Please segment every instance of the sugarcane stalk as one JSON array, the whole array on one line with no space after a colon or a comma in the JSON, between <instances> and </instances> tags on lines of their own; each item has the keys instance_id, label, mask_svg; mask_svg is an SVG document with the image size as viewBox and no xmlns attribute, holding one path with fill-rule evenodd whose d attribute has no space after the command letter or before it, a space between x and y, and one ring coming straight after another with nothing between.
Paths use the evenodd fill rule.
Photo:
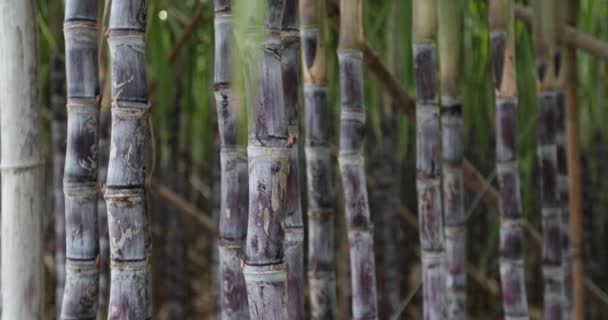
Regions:
<instances>
[{"instance_id":1,"label":"sugarcane stalk","mask_svg":"<svg viewBox=\"0 0 608 320\"><path fill-rule=\"evenodd\" d=\"M559 195L562 229L561 250L563 274L564 278L563 287L564 296L563 299L563 313L562 318L567 319L572 319L573 313L573 297L572 258L570 242L570 222L569 199L568 176L567 151L566 144L566 103L565 80L566 73L564 69L563 54L565 47L566 15L563 5L557 5L555 16L556 40L553 55L554 70L557 81L556 94L556 133L557 160L558 170L557 187Z\"/></svg>"},{"instance_id":2,"label":"sugarcane stalk","mask_svg":"<svg viewBox=\"0 0 608 320\"><path fill-rule=\"evenodd\" d=\"M97 260L99 252L99 240L97 201L99 192L98 173L99 99L97 37L97 20L98 0L82 1L66 1L64 29L66 54L67 104L68 120L66 158L64 177L64 188L66 212L66 282L61 314L61 319L90 319L96 317L98 302L98 273Z\"/></svg>"},{"instance_id":3,"label":"sugarcane stalk","mask_svg":"<svg viewBox=\"0 0 608 320\"><path fill-rule=\"evenodd\" d=\"M490 5L491 48L496 100L496 166L498 181L500 223L499 258L501 293L503 310L505 319L528 319L529 315L525 281L525 272L523 256L522 209L517 152L517 110L518 106L516 82L516 68L513 0L491 0Z\"/></svg>"},{"instance_id":4,"label":"sugarcane stalk","mask_svg":"<svg viewBox=\"0 0 608 320\"><path fill-rule=\"evenodd\" d=\"M285 224L285 256L287 272L287 298L288 318L295 320L304 319L304 282L305 278L304 263L304 226L301 205L300 191L299 148L298 91L299 86L298 75L299 61L298 57L300 44L298 18L298 0L286 0L284 5L281 29L281 48L280 52L282 65L282 76L283 92L291 150L289 162L290 166L287 183L287 196Z\"/></svg>"},{"instance_id":5,"label":"sugarcane stalk","mask_svg":"<svg viewBox=\"0 0 608 320\"><path fill-rule=\"evenodd\" d=\"M418 207L420 230L422 277L423 319L445 319L447 315L446 253L441 202L440 170L441 164L441 144L439 110L437 93L436 64L437 10L435 1L415 0L413 4L413 34L414 42L413 47L416 90L417 181Z\"/></svg>"},{"instance_id":6,"label":"sugarcane stalk","mask_svg":"<svg viewBox=\"0 0 608 320\"><path fill-rule=\"evenodd\" d=\"M333 170L330 153L330 128L329 107L327 103L326 50L322 23L324 4L324 0L300 0L300 25L302 66L304 87L305 123L305 149L308 203L307 217L308 221L308 277L311 319L336 319L337 308L335 266L335 247L334 243L335 225L335 209L333 203L335 195L334 187L332 183Z\"/></svg>"},{"instance_id":7,"label":"sugarcane stalk","mask_svg":"<svg viewBox=\"0 0 608 320\"><path fill-rule=\"evenodd\" d=\"M147 6L145 0L117 0L112 2L108 38L112 64L112 112L111 143L105 195L108 212L108 221L111 263L111 283L108 319L151 319L149 260L149 234L145 192L145 159L147 124L150 107L148 101L145 66L145 47L144 38Z\"/></svg>"},{"instance_id":8,"label":"sugarcane stalk","mask_svg":"<svg viewBox=\"0 0 608 320\"><path fill-rule=\"evenodd\" d=\"M281 43L282 17L286 5L285 0L275 1L252 1L243 6L252 14L247 32L252 32L253 36L247 36L248 51L252 52L253 64L249 64L251 77L246 85L250 89L247 98L250 109L248 143L249 185L249 212L243 271L247 288L248 301L251 319L287 319L287 279L284 248L285 234L284 222L286 217L290 150L282 80ZM261 40L258 35L264 14L266 18L265 29L265 39Z\"/></svg>"},{"instance_id":9,"label":"sugarcane stalk","mask_svg":"<svg viewBox=\"0 0 608 320\"><path fill-rule=\"evenodd\" d=\"M539 165L541 176L541 193L543 237L542 263L544 283L544 319L561 319L563 315L564 293L564 274L562 266L562 249L563 229L559 177L557 138L557 123L559 105L558 76L560 69L560 59L555 59L558 33L556 21L556 7L552 1L546 0L536 0L534 4L535 16L534 33L535 41L537 77L539 92L539 111L538 144L537 148Z\"/></svg>"},{"instance_id":10,"label":"sugarcane stalk","mask_svg":"<svg viewBox=\"0 0 608 320\"><path fill-rule=\"evenodd\" d=\"M39 61L37 40L36 7L35 1L18 1L0 0L0 8L5 16L0 19L0 73L4 78L0 87L1 166L2 180L2 233L1 249L2 319L17 319L40 320L45 317L44 302L43 222L46 210L44 206L44 178L39 119L38 83Z\"/></svg>"},{"instance_id":11,"label":"sugarcane stalk","mask_svg":"<svg viewBox=\"0 0 608 320\"><path fill-rule=\"evenodd\" d=\"M241 268L242 245L246 235L248 202L247 185L247 164L245 152L238 145L237 136L239 105L234 98L232 86L231 50L232 28L232 19L231 0L215 0L215 69L214 86L218 119L218 124L221 144L220 148L221 174L219 228L219 265L221 292L220 303L222 319L247 319L249 315L245 281Z\"/></svg>"},{"instance_id":12,"label":"sugarcane stalk","mask_svg":"<svg viewBox=\"0 0 608 320\"><path fill-rule=\"evenodd\" d=\"M571 245L572 271L573 319L580 320L584 319L584 271L582 257L582 208L581 175L581 157L579 127L577 85L576 47L569 43L564 52L564 76L566 99L565 104L567 159L568 185L569 193L570 227L569 231L571 235L570 241ZM566 22L573 28L576 24L578 0L567 0L566 5Z\"/></svg>"},{"instance_id":13,"label":"sugarcane stalk","mask_svg":"<svg viewBox=\"0 0 608 320\"><path fill-rule=\"evenodd\" d=\"M445 245L447 269L446 277L447 291L447 315L449 319L466 319L466 275L465 271L466 261L466 219L464 209L464 190L462 165L464 148L463 143L463 129L460 67L462 63L461 52L462 53L464 12L465 2L453 0L438 0L438 39L440 64L441 98L442 110L441 114L442 162L442 193L444 214Z\"/></svg>"},{"instance_id":14,"label":"sugarcane stalk","mask_svg":"<svg viewBox=\"0 0 608 320\"><path fill-rule=\"evenodd\" d=\"M340 87L342 108L341 113L341 120L339 162L343 187L347 229L350 246L350 261L351 271L353 319L378 319L377 305L376 275L373 245L373 226L370 215L364 164L363 144L365 123L365 111L362 61L363 57L360 48L363 38L363 28L362 24L363 2L359 0L340 0L340 15L341 19L338 55L340 70Z\"/></svg>"},{"instance_id":15,"label":"sugarcane stalk","mask_svg":"<svg viewBox=\"0 0 608 320\"><path fill-rule=\"evenodd\" d=\"M63 190L63 180L66 152L66 114L65 107L66 103L65 74L65 68L61 58L57 55L52 55L50 62L50 82L49 86L50 92L50 103L53 114L53 119L51 126L53 145L53 167L54 221L55 243L55 279L56 283L55 294L55 303L57 310L57 316L60 317L65 281L66 238L65 235L65 206Z\"/></svg>"}]
</instances>

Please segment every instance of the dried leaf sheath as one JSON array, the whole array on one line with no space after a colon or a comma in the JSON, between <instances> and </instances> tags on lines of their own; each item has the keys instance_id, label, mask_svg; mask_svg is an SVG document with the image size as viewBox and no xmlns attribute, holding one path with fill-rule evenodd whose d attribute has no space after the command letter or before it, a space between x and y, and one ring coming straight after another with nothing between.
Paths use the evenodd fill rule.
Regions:
<instances>
[{"instance_id":1,"label":"dried leaf sheath","mask_svg":"<svg viewBox=\"0 0 608 320\"><path fill-rule=\"evenodd\" d=\"M500 222L499 259L503 310L506 319L528 319L528 306L525 282L525 273L523 257L522 211L516 142L517 136L517 99L515 69L515 48L513 0L492 0L490 5L491 48L492 60L495 81L496 99L496 167L498 179Z\"/></svg>"},{"instance_id":2,"label":"dried leaf sheath","mask_svg":"<svg viewBox=\"0 0 608 320\"><path fill-rule=\"evenodd\" d=\"M254 80L247 84L251 89L259 88L258 92L253 91L247 98L252 108L249 121L249 144L248 148L249 178L249 210L247 236L245 247L245 265L243 271L245 277L250 315L251 319L287 319L287 279L284 248L285 234L284 224L287 206L287 184L289 172L289 159L291 151L288 145L288 130L282 79L283 72L280 53L281 48L280 35L285 0L267 2L266 12L265 39L263 46L255 42L251 50L263 50L261 57L259 82ZM263 1L256 1L251 3L254 10L263 6ZM254 30L260 26L255 19L249 29Z\"/></svg>"},{"instance_id":3,"label":"dried leaf sheath","mask_svg":"<svg viewBox=\"0 0 608 320\"><path fill-rule=\"evenodd\" d=\"M249 313L245 282L241 268L242 247L246 236L248 202L247 187L247 163L244 150L240 150L237 144L237 132L238 122L237 115L239 106L233 97L232 86L231 50L230 46L232 38L232 14L230 1L219 1L215 2L215 73L214 77L216 102L221 146L220 154L221 162L221 181L219 227L219 254L221 293L220 303L222 319L249 319Z\"/></svg>"},{"instance_id":4,"label":"dried leaf sheath","mask_svg":"<svg viewBox=\"0 0 608 320\"><path fill-rule=\"evenodd\" d=\"M68 117L66 160L64 175L64 186L66 217L66 282L61 314L61 319L91 319L96 317L98 302L98 272L97 259L99 252L99 238L97 202L99 190L98 180L98 153L99 119L98 97L99 93L97 55L98 32L96 23L98 1L67 1L64 28L66 48L67 109Z\"/></svg>"},{"instance_id":5,"label":"dried leaf sheath","mask_svg":"<svg viewBox=\"0 0 608 320\"><path fill-rule=\"evenodd\" d=\"M341 173L345 204L346 222L350 247L350 259L351 271L353 319L378 319L375 264L373 247L373 227L370 215L364 164L363 146L365 119L362 56L359 46L363 40L362 31L362 0L350 1L342 0L340 8L341 25L338 55L340 71L340 87L342 108L341 119L339 163Z\"/></svg>"},{"instance_id":6,"label":"dried leaf sheath","mask_svg":"<svg viewBox=\"0 0 608 320\"><path fill-rule=\"evenodd\" d=\"M146 0L116 0L112 4L108 37L112 63L112 120L110 153L107 177L105 198L107 203L111 264L111 283L108 318L125 319L151 319L151 308L149 292L149 252L148 219L145 203L145 143L149 108L146 85L144 36L146 19Z\"/></svg>"},{"instance_id":7,"label":"dried leaf sheath","mask_svg":"<svg viewBox=\"0 0 608 320\"><path fill-rule=\"evenodd\" d=\"M446 290L446 260L445 245L441 199L440 175L441 157L441 140L437 85L436 39L437 25L436 6L434 1L417 0L413 2L414 34L414 65L416 88L417 181L418 207L422 265L422 276L423 318L431 320L438 319L446 319L447 315L446 305L447 301Z\"/></svg>"},{"instance_id":8,"label":"dried leaf sheath","mask_svg":"<svg viewBox=\"0 0 608 320\"><path fill-rule=\"evenodd\" d=\"M330 129L329 108L327 104L326 72L325 68L326 58L326 49L322 33L322 25L318 22L323 15L320 11L324 6L321 0L300 0L301 41L304 88L305 119L306 127L305 147L308 199L308 272L311 318L316 320L335 319L337 310L336 299L336 286L334 262L335 258L334 233L335 219L335 211L333 204L335 192L332 183L332 164L330 154Z\"/></svg>"}]
</instances>

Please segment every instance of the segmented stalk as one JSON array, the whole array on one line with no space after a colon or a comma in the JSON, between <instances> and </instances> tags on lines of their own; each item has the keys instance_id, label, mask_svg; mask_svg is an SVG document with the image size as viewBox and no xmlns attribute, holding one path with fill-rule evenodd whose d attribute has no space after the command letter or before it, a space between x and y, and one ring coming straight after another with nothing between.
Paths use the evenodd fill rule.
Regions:
<instances>
[{"instance_id":1,"label":"segmented stalk","mask_svg":"<svg viewBox=\"0 0 608 320\"><path fill-rule=\"evenodd\" d=\"M544 319L549 320L563 318L564 290L564 274L562 266L562 252L563 230L561 202L560 196L557 141L557 124L558 108L557 75L559 71L559 60L554 60L557 31L556 24L556 12L554 3L549 0L536 0L534 4L535 14L534 37L535 35L537 77L539 90L539 107L538 145L537 149L541 180L542 220L543 239L542 262L544 285Z\"/></svg>"},{"instance_id":2,"label":"segmented stalk","mask_svg":"<svg viewBox=\"0 0 608 320\"><path fill-rule=\"evenodd\" d=\"M413 31L414 41L413 48L416 89L417 175L418 208L420 232L422 275L423 318L430 320L447 318L446 261L445 243L441 202L441 171L441 143L436 71L436 48L437 22L436 1L416 0L413 3Z\"/></svg>"},{"instance_id":3,"label":"segmented stalk","mask_svg":"<svg viewBox=\"0 0 608 320\"><path fill-rule=\"evenodd\" d=\"M237 136L239 104L234 98L232 87L231 49L232 31L232 21L231 4L229 0L215 0L215 69L214 86L219 128L220 140L221 182L219 224L219 265L221 292L220 303L222 319L249 319L245 280L241 268L242 245L246 235L248 202L247 185L247 163L244 150L238 146Z\"/></svg>"},{"instance_id":4,"label":"segmented stalk","mask_svg":"<svg viewBox=\"0 0 608 320\"><path fill-rule=\"evenodd\" d=\"M0 85L0 105L2 109L0 113L1 144L2 199L1 250L2 319L9 320L19 319L38 320L45 318L44 305L43 219L48 212L43 204L45 189L39 118L38 81L38 44L35 1L20 1L0 0L0 9L4 16L0 20L0 72L6 79Z\"/></svg>"},{"instance_id":5,"label":"segmented stalk","mask_svg":"<svg viewBox=\"0 0 608 320\"><path fill-rule=\"evenodd\" d=\"M65 20L64 27L66 50L67 108L68 119L66 159L64 175L64 188L66 212L66 282L61 314L61 319L91 319L96 317L98 304L98 272L99 238L97 202L99 193L98 174L99 103L98 63L97 41L98 37L97 23L98 1L94 0L81 1L71 0L66 2Z\"/></svg>"},{"instance_id":6,"label":"segmented stalk","mask_svg":"<svg viewBox=\"0 0 608 320\"><path fill-rule=\"evenodd\" d=\"M464 190L462 165L464 156L463 135L463 129L460 67L462 63L461 55L463 38L463 12L466 2L455 0L439 0L438 5L438 36L441 82L442 91L441 96L442 110L441 114L442 160L442 175L445 241L446 239L447 285L447 315L449 319L466 319L466 219L464 209Z\"/></svg>"},{"instance_id":7,"label":"segmented stalk","mask_svg":"<svg viewBox=\"0 0 608 320\"><path fill-rule=\"evenodd\" d=\"M255 15L263 6L266 10L265 37L262 48L257 41L257 33L249 40L254 42L250 50L263 50L261 55L253 53L255 57L260 57L262 61L253 61L254 65L250 67L257 73L250 76L258 77L259 81L255 79L248 84L251 95L247 97L252 108L249 119L249 143L248 148L249 174L249 208L248 225L245 249L245 265L243 271L247 287L248 301L251 319L287 319L287 279L284 248L285 234L284 222L286 218L290 149L288 139L288 129L282 80L281 43L282 18L286 4L285 0L274 1L254 1L247 4ZM254 31L262 25L258 18L252 21L249 28ZM261 70L256 69L256 65L261 65Z\"/></svg>"},{"instance_id":8,"label":"segmented stalk","mask_svg":"<svg viewBox=\"0 0 608 320\"><path fill-rule=\"evenodd\" d=\"M525 273L523 255L522 210L517 152L517 102L515 56L514 17L513 0L491 0L490 5L491 52L495 82L496 108L496 166L498 181L500 224L499 259L501 283L502 302L505 319L528 319L528 306L525 282Z\"/></svg>"},{"instance_id":9,"label":"segmented stalk","mask_svg":"<svg viewBox=\"0 0 608 320\"><path fill-rule=\"evenodd\" d=\"M562 265L564 276L564 288L563 319L572 319L573 315L573 273L572 258L570 242L570 216L569 203L568 170L566 140L566 95L565 91L566 77L566 73L564 69L563 53L565 50L565 40L566 18L564 5L556 5L556 40L553 58L555 76L557 80L556 97L556 132L557 160L558 170L557 187L560 199L560 203L562 230L561 250L562 252Z\"/></svg>"},{"instance_id":10,"label":"segmented stalk","mask_svg":"<svg viewBox=\"0 0 608 320\"><path fill-rule=\"evenodd\" d=\"M292 147L289 161L290 165L287 186L287 204L285 223L286 238L285 243L285 254L287 273L287 302L289 319L297 320L304 319L304 280L305 276L304 267L304 226L301 205L300 191L299 148L298 92L299 44L300 44L298 18L298 0L286 0L283 12L281 31L281 57L283 74L282 75L284 99L290 143Z\"/></svg>"},{"instance_id":11,"label":"segmented stalk","mask_svg":"<svg viewBox=\"0 0 608 320\"><path fill-rule=\"evenodd\" d=\"M300 0L301 39L306 133L305 142L308 206L307 214L308 218L308 277L311 319L324 320L335 319L337 310L335 270L335 247L334 243L335 209L333 204L335 193L332 182L333 168L330 153L330 129L329 106L327 105L326 48L323 35L323 26L321 22L324 17L322 11L324 7L324 0Z\"/></svg>"},{"instance_id":12,"label":"segmented stalk","mask_svg":"<svg viewBox=\"0 0 608 320\"><path fill-rule=\"evenodd\" d=\"M145 67L145 47L144 38L147 6L145 0L114 0L112 4L108 37L112 63L112 115L111 142L105 196L108 213L108 221L111 263L111 283L108 319L150 319L152 311L150 297L149 276L150 242L145 192L145 162L146 138L149 109Z\"/></svg>"},{"instance_id":13,"label":"segmented stalk","mask_svg":"<svg viewBox=\"0 0 608 320\"><path fill-rule=\"evenodd\" d=\"M341 19L338 55L340 70L340 76L341 100L342 104L339 161L344 194L346 221L350 246L350 259L351 271L353 319L378 319L377 303L376 280L373 239L373 226L370 215L364 164L363 144L365 123L365 111L362 61L363 57L359 47L363 40L362 16L363 4L362 0L340 0L340 15Z\"/></svg>"}]
</instances>

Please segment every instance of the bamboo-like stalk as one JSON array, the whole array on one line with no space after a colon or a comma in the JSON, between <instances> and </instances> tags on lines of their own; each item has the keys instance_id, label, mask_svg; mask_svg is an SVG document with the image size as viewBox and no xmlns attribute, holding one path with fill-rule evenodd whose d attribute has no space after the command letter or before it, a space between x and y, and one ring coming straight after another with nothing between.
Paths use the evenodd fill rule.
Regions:
<instances>
[{"instance_id":1,"label":"bamboo-like stalk","mask_svg":"<svg viewBox=\"0 0 608 320\"><path fill-rule=\"evenodd\" d=\"M221 144L220 148L221 174L219 226L219 265L221 292L220 302L221 314L221 319L247 319L249 315L247 300L245 280L241 269L240 261L242 254L242 246L246 235L248 202L247 187L247 163L244 151L238 146L237 136L239 104L234 98L232 87L231 49L230 45L232 37L232 21L231 0L215 0L215 69L214 86L218 118L218 124Z\"/></svg>"},{"instance_id":2,"label":"bamboo-like stalk","mask_svg":"<svg viewBox=\"0 0 608 320\"><path fill-rule=\"evenodd\" d=\"M300 0L300 10L302 61L303 72L306 134L305 139L305 148L308 202L308 277L311 313L311 319L335 319L337 311L335 267L335 248L334 244L335 224L335 209L333 205L335 192L332 182L333 173L330 152L330 129L329 108L327 104L326 51L322 21L324 17L324 0Z\"/></svg>"},{"instance_id":3,"label":"bamboo-like stalk","mask_svg":"<svg viewBox=\"0 0 608 320\"><path fill-rule=\"evenodd\" d=\"M441 144L439 112L437 90L436 63L437 10L435 1L415 0L413 6L414 65L416 86L417 160L417 180L418 208L420 231L422 274L423 315L424 319L443 319L447 317L446 264L445 242L441 202L440 172L441 160Z\"/></svg>"},{"instance_id":4,"label":"bamboo-like stalk","mask_svg":"<svg viewBox=\"0 0 608 320\"><path fill-rule=\"evenodd\" d=\"M66 100L65 83L65 67L60 57L54 54L50 61L50 77L49 81L50 97L50 103L53 114L53 120L51 124L53 147L53 168L54 220L55 242L55 279L56 283L55 296L55 302L57 310L57 316L60 316L62 302L65 283L65 261L66 257L65 218L65 206L63 190L63 179L65 163L66 149L66 117L65 104Z\"/></svg>"},{"instance_id":5,"label":"bamboo-like stalk","mask_svg":"<svg viewBox=\"0 0 608 320\"><path fill-rule=\"evenodd\" d=\"M555 56L557 32L556 23L556 7L551 0L536 0L534 4L535 14L534 34L535 38L536 62L539 93L538 157L541 176L542 214L543 238L542 263L544 283L544 319L561 319L563 315L564 289L564 283L562 263L562 218L560 194L558 184L558 174L557 127L558 105L559 95L557 91L559 67L559 60L554 60Z\"/></svg>"},{"instance_id":6,"label":"bamboo-like stalk","mask_svg":"<svg viewBox=\"0 0 608 320\"><path fill-rule=\"evenodd\" d=\"M502 302L505 319L528 319L529 315L525 281L525 273L523 255L522 210L517 152L517 98L515 45L513 0L491 0L490 6L491 49L493 69L495 80L496 112L496 169L498 174L500 225L499 261L500 269Z\"/></svg>"},{"instance_id":7,"label":"bamboo-like stalk","mask_svg":"<svg viewBox=\"0 0 608 320\"><path fill-rule=\"evenodd\" d=\"M573 315L573 319L580 320L584 319L584 283L585 279L582 257L582 218L581 157L579 130L577 80L576 47L569 43L564 52L564 75L566 98L565 106L566 110L565 120L566 124L567 164L568 178L570 221L570 236L572 263L572 273ZM566 23L574 28L576 21L578 0L568 0L566 8Z\"/></svg>"},{"instance_id":8,"label":"bamboo-like stalk","mask_svg":"<svg viewBox=\"0 0 608 320\"><path fill-rule=\"evenodd\" d=\"M285 257L287 272L287 298L288 318L295 320L304 319L304 296L305 292L304 285L305 276L304 265L304 226L301 205L300 189L299 148L298 92L299 92L298 71L300 61L298 57L300 44L298 18L298 0L285 0L281 30L281 52L283 93L288 127L289 140L292 146L289 163L290 165L287 184L287 198L285 224Z\"/></svg>"},{"instance_id":9,"label":"bamboo-like stalk","mask_svg":"<svg viewBox=\"0 0 608 320\"><path fill-rule=\"evenodd\" d=\"M99 252L99 239L97 202L99 190L98 180L98 157L99 111L98 103L99 91L98 75L97 30L98 0L81 1L66 1L64 30L65 38L67 94L67 106L68 120L66 158L64 177L64 188L66 212L66 282L61 314L61 319L90 319L96 317L98 302L98 273L97 260Z\"/></svg>"},{"instance_id":10,"label":"bamboo-like stalk","mask_svg":"<svg viewBox=\"0 0 608 320\"><path fill-rule=\"evenodd\" d=\"M363 58L360 48L363 38L362 13L364 3L360 0L340 0L340 15L341 19L338 55L340 70L341 104L342 102L339 161L343 187L347 229L350 246L350 255L351 277L353 300L353 319L378 319L377 305L376 278L373 239L373 226L370 215L364 164L363 144L365 123L365 110L362 62Z\"/></svg>"},{"instance_id":11,"label":"bamboo-like stalk","mask_svg":"<svg viewBox=\"0 0 608 320\"><path fill-rule=\"evenodd\" d=\"M447 269L446 277L447 291L447 315L449 319L466 319L466 275L465 271L466 261L466 219L464 209L464 189L462 164L464 159L462 106L461 93L461 73L464 13L465 2L454 0L438 0L438 37L440 68L441 94L441 104L443 109L441 113L442 161L442 192L444 215L445 245Z\"/></svg>"},{"instance_id":12,"label":"bamboo-like stalk","mask_svg":"<svg viewBox=\"0 0 608 320\"><path fill-rule=\"evenodd\" d=\"M2 180L2 235L1 248L2 320L17 319L40 320L45 317L44 306L43 220L46 211L44 207L44 178L40 139L38 88L38 55L36 13L36 1L20 1L0 0L0 8L5 16L0 19L0 73L4 78L0 85L1 168Z\"/></svg>"},{"instance_id":13,"label":"bamboo-like stalk","mask_svg":"<svg viewBox=\"0 0 608 320\"><path fill-rule=\"evenodd\" d=\"M569 232L570 226L569 196L568 189L568 173L566 139L566 112L565 105L566 101L565 84L566 80L563 65L563 52L565 48L565 32L566 28L565 11L563 5L557 5L555 9L556 39L553 55L554 70L557 81L555 115L556 119L555 133L556 139L558 172L557 185L557 191L559 195L562 229L561 249L563 274L564 278L563 287L563 319L571 319L573 310L572 255L571 257L570 236Z\"/></svg>"},{"instance_id":14,"label":"bamboo-like stalk","mask_svg":"<svg viewBox=\"0 0 608 320\"><path fill-rule=\"evenodd\" d=\"M249 75L257 79L248 84L251 95L247 97L251 106L249 121L248 157L249 167L249 211L243 274L245 278L251 319L287 319L287 280L284 249L285 232L284 225L287 207L287 188L289 172L289 159L291 152L288 140L288 130L282 81L281 44L282 16L286 5L285 0L277 1L253 1L247 4L254 16L248 28L256 34L249 39L252 44L249 50L263 50L261 55L253 53L254 57L260 57L261 61L252 61L255 74ZM265 8L265 39L261 48L256 30L261 27L260 15L257 11L261 11ZM261 71L256 69L255 65L261 65Z\"/></svg>"},{"instance_id":15,"label":"bamboo-like stalk","mask_svg":"<svg viewBox=\"0 0 608 320\"><path fill-rule=\"evenodd\" d=\"M112 64L112 112L111 143L105 195L108 212L108 221L111 263L111 283L108 319L151 319L149 260L149 234L144 182L146 169L145 164L146 137L149 108L145 67L145 47L144 38L147 6L145 0L117 0L112 2L108 38Z\"/></svg>"}]
</instances>

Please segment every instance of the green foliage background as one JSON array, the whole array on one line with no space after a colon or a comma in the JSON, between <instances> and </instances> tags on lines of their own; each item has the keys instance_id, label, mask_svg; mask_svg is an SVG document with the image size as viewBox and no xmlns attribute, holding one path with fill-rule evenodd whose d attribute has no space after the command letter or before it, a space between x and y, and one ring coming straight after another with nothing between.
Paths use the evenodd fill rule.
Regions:
<instances>
[{"instance_id":1,"label":"green foliage background","mask_svg":"<svg viewBox=\"0 0 608 320\"><path fill-rule=\"evenodd\" d=\"M153 107L152 115L156 150L160 155L160 167L168 160L170 121L180 115L179 140L181 153L188 160L194 180L209 186L213 185L213 170L217 155L217 133L213 92L213 0L149 0L147 54L149 83L154 83L156 89L150 96ZM488 16L487 0L464 1L467 5L465 26L464 109L467 157L492 181L494 174L494 97L490 66ZM578 90L583 158L584 206L587 221L593 225L591 237L604 233L608 187L605 166L607 155L605 144L608 133L608 118L606 93L608 89L607 68L605 63L579 50L578 55ZM519 20L516 25L516 57L519 100L519 135L518 140L524 216L538 227L540 215L536 162L536 123L537 115L532 34L530 27ZM413 97L414 92L411 40L411 0L365 0L364 28L367 41ZM48 61L51 52L62 51L61 31L57 31L56 18L49 6L53 1L38 0L37 20L40 31L40 70L41 108L48 108ZM402 113L393 113L398 119L397 148L394 152L405 172L399 183L404 204L410 208L415 208L414 154L415 142L414 130ZM485 239L475 239L482 244L480 253L471 258L483 268L492 269L497 257L496 249L498 230L496 215L479 206L474 197L470 194L467 198L467 210L473 212L471 219L480 223L485 232ZM577 28L604 41L608 40L608 7L602 0L580 0ZM366 98L370 140L382 139L380 127L384 103L387 98L380 85L370 73L366 72ZM337 146L339 101L338 65L335 52L337 35L327 24L328 50L329 105L335 121L334 142ZM174 65L170 65L167 60L170 52L184 28L200 5L204 7L203 19L179 53ZM163 10L167 12L167 20L161 20L158 14ZM184 111L176 116L175 106L179 103ZM236 62L236 68L247 68L246 62ZM109 0L102 0L100 10L109 5ZM47 149L50 157L47 121Z\"/></svg>"}]
</instances>

